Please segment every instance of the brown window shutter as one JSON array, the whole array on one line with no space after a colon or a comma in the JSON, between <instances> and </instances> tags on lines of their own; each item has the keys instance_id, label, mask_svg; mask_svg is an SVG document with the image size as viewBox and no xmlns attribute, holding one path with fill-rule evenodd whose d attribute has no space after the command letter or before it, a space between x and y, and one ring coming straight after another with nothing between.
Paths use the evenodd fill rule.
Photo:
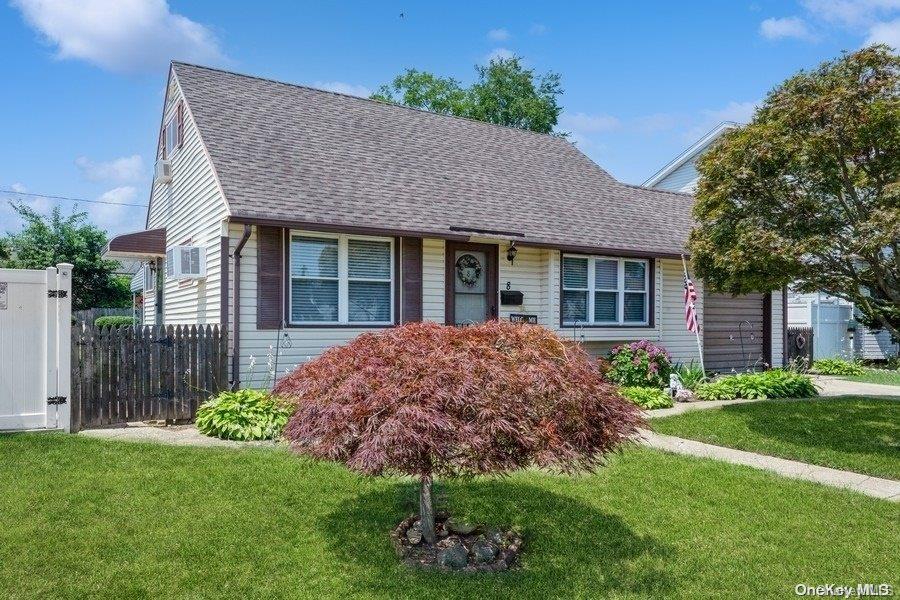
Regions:
<instances>
[{"instance_id":1,"label":"brown window shutter","mask_svg":"<svg viewBox=\"0 0 900 600\"><path fill-rule=\"evenodd\" d=\"M184 143L184 106L183 101L180 101L177 106L177 145L179 149L183 147Z\"/></svg>"},{"instance_id":2,"label":"brown window shutter","mask_svg":"<svg viewBox=\"0 0 900 600\"><path fill-rule=\"evenodd\" d=\"M422 320L423 279L422 275L423 253L422 238L414 238L404 237L401 241L402 303L402 323L420 321Z\"/></svg>"},{"instance_id":3,"label":"brown window shutter","mask_svg":"<svg viewBox=\"0 0 900 600\"><path fill-rule=\"evenodd\" d=\"M257 228L257 329L276 329L282 324L284 306L282 292L282 288L284 280L284 259L283 228L261 226Z\"/></svg>"}]
</instances>

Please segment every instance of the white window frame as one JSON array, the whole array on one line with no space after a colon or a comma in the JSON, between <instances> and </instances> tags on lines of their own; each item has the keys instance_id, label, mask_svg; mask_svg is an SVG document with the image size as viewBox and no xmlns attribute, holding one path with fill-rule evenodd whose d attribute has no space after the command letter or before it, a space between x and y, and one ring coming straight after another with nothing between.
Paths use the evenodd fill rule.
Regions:
<instances>
[{"instance_id":1,"label":"white window frame","mask_svg":"<svg viewBox=\"0 0 900 600\"><path fill-rule=\"evenodd\" d=\"M164 129L164 153L167 160L172 158L177 152L179 148L178 139L178 118L176 113L166 123ZM169 146L170 139L170 133L171 131L172 143L172 147Z\"/></svg>"},{"instance_id":2,"label":"white window frame","mask_svg":"<svg viewBox=\"0 0 900 600\"><path fill-rule=\"evenodd\" d=\"M396 283L394 238L346 234L334 234L294 230L290 230L288 238L288 259L285 267L288 272L288 284L287 288L288 304L287 323L295 327L328 325L345 326L389 326L395 323L395 292ZM294 321L293 316L293 303L292 282L297 279L338 281L338 321ZM311 238L334 239L338 241L338 277L306 277L292 274L291 268L294 236ZM351 281L390 282L390 319L386 321L349 321L349 283ZM390 246L390 279L349 278L349 242L352 240L389 242Z\"/></svg>"},{"instance_id":3,"label":"white window frame","mask_svg":"<svg viewBox=\"0 0 900 600\"><path fill-rule=\"evenodd\" d=\"M156 278L155 270L151 268L151 262L146 262L142 265L143 291L146 292L150 292L155 290Z\"/></svg>"},{"instance_id":4,"label":"white window frame","mask_svg":"<svg viewBox=\"0 0 900 600\"><path fill-rule=\"evenodd\" d=\"M561 292L560 303L561 313L564 291L587 292L587 321L578 321L578 325L605 327L648 327L650 323L650 314L652 302L650 295L651 264L649 259L573 254L563 254L560 263ZM565 286L564 271L564 258L587 259L588 265L588 274L587 288L573 288ZM595 293L599 292L617 292L617 311L618 321L594 321ZM597 289L595 285L596 275L595 265L597 261L612 261L617 263L617 289ZM646 300L644 306L644 319L640 321L625 321L624 302L626 292L635 293L644 293ZM640 263L644 264L644 290L625 290L625 264L629 262ZM575 325L576 321L563 321L563 326L570 327Z\"/></svg>"}]
</instances>

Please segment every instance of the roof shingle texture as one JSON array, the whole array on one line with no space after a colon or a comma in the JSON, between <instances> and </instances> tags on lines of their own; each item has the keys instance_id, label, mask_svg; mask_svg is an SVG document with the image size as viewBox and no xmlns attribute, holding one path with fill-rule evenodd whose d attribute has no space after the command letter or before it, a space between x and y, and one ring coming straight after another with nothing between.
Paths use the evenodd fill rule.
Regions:
<instances>
[{"instance_id":1,"label":"roof shingle texture","mask_svg":"<svg viewBox=\"0 0 900 600\"><path fill-rule=\"evenodd\" d=\"M500 230L522 234L519 240L539 244L667 254L682 253L691 225L692 196L631 186L618 182L565 139L464 119L182 63L173 63L173 68L219 178L232 216L426 233L442 236L459 235L450 227L468 230Z\"/></svg>"}]
</instances>

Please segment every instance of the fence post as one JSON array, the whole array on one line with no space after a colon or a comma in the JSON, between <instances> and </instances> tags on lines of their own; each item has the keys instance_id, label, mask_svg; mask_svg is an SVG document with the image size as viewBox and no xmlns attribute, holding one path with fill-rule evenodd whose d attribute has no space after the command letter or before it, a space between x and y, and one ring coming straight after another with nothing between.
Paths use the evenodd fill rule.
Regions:
<instances>
[{"instance_id":1,"label":"fence post","mask_svg":"<svg viewBox=\"0 0 900 600\"><path fill-rule=\"evenodd\" d=\"M58 409L58 417L57 426L63 428L67 433L72 431L71 368L71 305L72 273L73 265L68 263L60 263L57 267L57 315L55 328L56 332L57 370L57 395L67 399L66 403L56 405Z\"/></svg>"}]
</instances>

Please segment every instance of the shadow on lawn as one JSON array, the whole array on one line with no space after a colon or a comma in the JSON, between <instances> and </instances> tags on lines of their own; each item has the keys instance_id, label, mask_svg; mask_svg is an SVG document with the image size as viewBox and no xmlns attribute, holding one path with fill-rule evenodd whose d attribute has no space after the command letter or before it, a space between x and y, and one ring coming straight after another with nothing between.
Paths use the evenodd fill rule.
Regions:
<instances>
[{"instance_id":1,"label":"shadow on lawn","mask_svg":"<svg viewBox=\"0 0 900 600\"><path fill-rule=\"evenodd\" d=\"M479 597L483 596L536 597L596 596L627 592L659 596L673 586L663 564L669 550L652 538L634 533L619 517L602 512L578 499L557 494L532 485L507 480L480 480L450 485L447 489L451 498L448 507L441 503L437 507L488 525L515 525L523 528L525 539L524 568L507 573L471 575L424 573L400 565L389 540L389 533L402 518L417 511L417 485L410 483L401 483L349 499L326 517L325 528L330 538L329 545L336 559L360 591L370 595L389 597L429 594L435 597Z\"/></svg>"},{"instance_id":2,"label":"shadow on lawn","mask_svg":"<svg viewBox=\"0 0 900 600\"><path fill-rule=\"evenodd\" d=\"M803 400L793 400L732 405L721 408L722 412L734 414L744 421L749 429L765 437L797 445L847 453L873 454L900 460L900 400L837 397L832 399L818 398L813 401Z\"/></svg>"}]
</instances>

